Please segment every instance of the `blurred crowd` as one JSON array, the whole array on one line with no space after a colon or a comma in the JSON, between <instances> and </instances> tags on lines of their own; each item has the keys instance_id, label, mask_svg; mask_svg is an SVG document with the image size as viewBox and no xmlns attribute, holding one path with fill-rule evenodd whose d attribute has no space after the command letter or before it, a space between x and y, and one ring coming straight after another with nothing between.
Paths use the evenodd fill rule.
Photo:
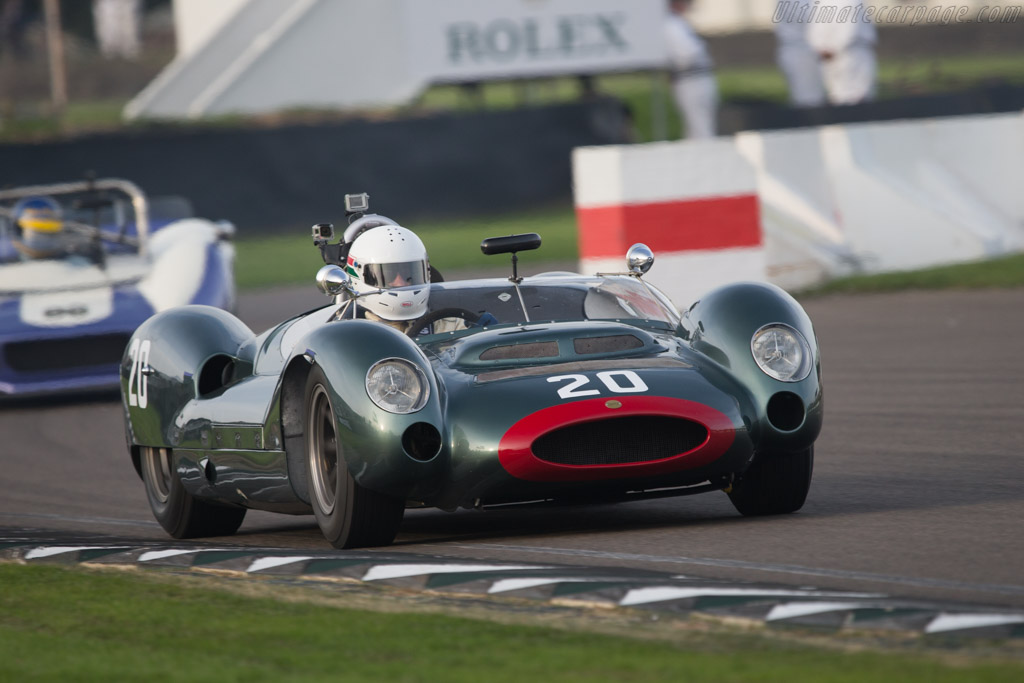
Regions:
<instances>
[{"instance_id":1,"label":"blurred crowd","mask_svg":"<svg viewBox=\"0 0 1024 683\"><path fill-rule=\"evenodd\" d=\"M92 25L96 42L100 52L105 57L132 60L137 59L140 53L143 0L91 0ZM39 20L45 6L44 2L25 0L0 0L0 49L16 58L26 57L26 31L31 24Z\"/></svg>"},{"instance_id":2,"label":"blurred crowd","mask_svg":"<svg viewBox=\"0 0 1024 683\"><path fill-rule=\"evenodd\" d=\"M876 26L864 15L865 0L829 0L830 16L822 12L823 3L815 0L777 0L771 3L775 41L774 62L785 77L791 106L811 108L860 104L874 99L876 90ZM169 8L171 0L0 0L0 56L26 58L32 47L27 39L31 27L42 23L45 6L59 4L65 16L65 28L73 22L80 36L93 40L101 57L118 61L122 70L140 64L143 15L158 6ZM670 89L688 138L715 137L720 99L713 60L705 42L690 22L690 12L696 0L664 0L668 7L665 33L671 78ZM594 75L579 76L581 93L586 97L596 94ZM463 85L476 101L482 102L481 82ZM7 81L14 81L12 74L22 69L7 62ZM764 54L764 63L772 63L772 54ZM0 89L11 90L10 83L4 85L0 76Z\"/></svg>"},{"instance_id":3,"label":"blurred crowd","mask_svg":"<svg viewBox=\"0 0 1024 683\"><path fill-rule=\"evenodd\" d=\"M776 61L787 82L791 105L798 107L811 107L852 105L870 101L875 97L877 71L875 49L877 35L875 27L864 15L864 0L835 0L830 4L837 11L825 17L820 11L820 3L809 0L779 0L775 10ZM712 61L704 42L690 24L687 15L694 0L668 0L669 14L665 28L669 52L673 96L685 127L686 137L694 139L713 137L716 133L718 95Z\"/></svg>"}]
</instances>

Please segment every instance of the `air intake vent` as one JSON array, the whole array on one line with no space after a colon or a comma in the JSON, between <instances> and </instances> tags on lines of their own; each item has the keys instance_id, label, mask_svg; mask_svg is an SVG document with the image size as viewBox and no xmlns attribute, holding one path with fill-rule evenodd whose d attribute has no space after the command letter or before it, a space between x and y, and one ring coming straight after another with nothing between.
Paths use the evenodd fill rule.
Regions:
<instances>
[{"instance_id":1,"label":"air intake vent","mask_svg":"<svg viewBox=\"0 0 1024 683\"><path fill-rule=\"evenodd\" d=\"M791 431L796 429L804 422L805 412L803 401L796 394L789 392L779 392L772 396L767 407L767 416L771 424L781 431Z\"/></svg>"},{"instance_id":2,"label":"air intake vent","mask_svg":"<svg viewBox=\"0 0 1024 683\"><path fill-rule=\"evenodd\" d=\"M234 359L227 355L219 354L212 357L205 362L200 373L198 383L198 393L203 397L222 388L232 381L235 365Z\"/></svg>"},{"instance_id":3,"label":"air intake vent","mask_svg":"<svg viewBox=\"0 0 1024 683\"><path fill-rule=\"evenodd\" d=\"M643 341L634 335L615 335L613 336L591 337L573 339L574 349L576 353L581 355L611 353L625 351L644 347Z\"/></svg>"},{"instance_id":4,"label":"air intake vent","mask_svg":"<svg viewBox=\"0 0 1024 683\"><path fill-rule=\"evenodd\" d=\"M5 362L12 369L18 372L40 372L81 368L90 368L119 364L131 335L122 333L107 334L63 339L39 340L10 343L4 347Z\"/></svg>"},{"instance_id":5,"label":"air intake vent","mask_svg":"<svg viewBox=\"0 0 1024 683\"><path fill-rule=\"evenodd\" d=\"M538 342L499 346L491 348L481 353L480 360L487 361L513 360L558 357L559 353L557 342L553 341Z\"/></svg>"},{"instance_id":6,"label":"air intake vent","mask_svg":"<svg viewBox=\"0 0 1024 683\"><path fill-rule=\"evenodd\" d=\"M660 416L628 416L573 425L550 432L533 442L532 453L539 459L556 464L581 466L631 464L664 459L690 451L702 445L708 438L707 429L702 425L685 419Z\"/></svg>"}]
</instances>

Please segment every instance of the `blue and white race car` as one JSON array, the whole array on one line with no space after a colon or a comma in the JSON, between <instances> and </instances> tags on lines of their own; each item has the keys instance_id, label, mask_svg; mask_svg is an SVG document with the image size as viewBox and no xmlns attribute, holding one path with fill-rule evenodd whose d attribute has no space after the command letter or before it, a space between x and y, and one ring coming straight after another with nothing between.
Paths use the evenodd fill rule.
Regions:
<instances>
[{"instance_id":1,"label":"blue and white race car","mask_svg":"<svg viewBox=\"0 0 1024 683\"><path fill-rule=\"evenodd\" d=\"M232 311L235 305L233 225L192 217L187 201L177 198L149 201L139 187L119 178L94 180L0 190L0 398L108 390L117 388L119 363L132 332L152 314L185 304L205 304Z\"/></svg>"}]
</instances>

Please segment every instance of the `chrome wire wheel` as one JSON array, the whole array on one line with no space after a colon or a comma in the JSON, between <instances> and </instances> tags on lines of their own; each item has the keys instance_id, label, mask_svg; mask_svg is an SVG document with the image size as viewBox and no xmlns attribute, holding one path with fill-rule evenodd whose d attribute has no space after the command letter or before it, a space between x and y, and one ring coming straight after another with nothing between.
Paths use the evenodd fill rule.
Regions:
<instances>
[{"instance_id":1,"label":"chrome wire wheel","mask_svg":"<svg viewBox=\"0 0 1024 683\"><path fill-rule=\"evenodd\" d=\"M151 493L160 504L166 504L170 497L173 476L171 462L170 451L165 448L147 448L142 448L142 465L145 470L145 481L149 484Z\"/></svg>"},{"instance_id":2,"label":"chrome wire wheel","mask_svg":"<svg viewBox=\"0 0 1024 683\"><path fill-rule=\"evenodd\" d=\"M337 434L333 411L327 391L322 384L316 384L310 398L307 429L308 439L308 450L307 457L315 501L322 514L330 516L333 512L337 501L339 456Z\"/></svg>"}]
</instances>

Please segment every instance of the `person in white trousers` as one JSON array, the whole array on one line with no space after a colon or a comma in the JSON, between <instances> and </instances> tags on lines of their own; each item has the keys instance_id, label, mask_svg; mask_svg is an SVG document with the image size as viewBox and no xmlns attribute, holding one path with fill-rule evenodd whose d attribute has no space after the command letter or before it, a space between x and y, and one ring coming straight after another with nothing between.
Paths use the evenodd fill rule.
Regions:
<instances>
[{"instance_id":1,"label":"person in white trousers","mask_svg":"<svg viewBox=\"0 0 1024 683\"><path fill-rule=\"evenodd\" d=\"M664 27L668 47L673 96L685 125L685 136L689 139L711 138L716 135L716 120L718 104L718 90L713 71L713 64L704 42L697 34L683 15L690 4L689 0L669 0L669 13Z\"/></svg>"},{"instance_id":2,"label":"person in white trousers","mask_svg":"<svg viewBox=\"0 0 1024 683\"><path fill-rule=\"evenodd\" d=\"M136 59L140 51L141 5L139 0L93 0L93 12L95 32L101 53L105 57L121 57L127 59Z\"/></svg>"},{"instance_id":3,"label":"person in white trousers","mask_svg":"<svg viewBox=\"0 0 1024 683\"><path fill-rule=\"evenodd\" d=\"M826 94L821 65L818 54L811 46L807 38L808 23L803 19L808 16L812 3L808 0L780 0L773 16L773 22L776 39L776 60L787 81L791 104L796 107L819 107L826 104Z\"/></svg>"},{"instance_id":4,"label":"person in white trousers","mask_svg":"<svg viewBox=\"0 0 1024 683\"><path fill-rule=\"evenodd\" d=\"M853 105L874 99L876 89L877 67L875 52L877 34L874 24L866 17L863 0L833 0L832 5L837 6L838 12L833 16L819 12L812 17L808 27L808 41L820 57L829 102L834 105Z\"/></svg>"}]
</instances>

